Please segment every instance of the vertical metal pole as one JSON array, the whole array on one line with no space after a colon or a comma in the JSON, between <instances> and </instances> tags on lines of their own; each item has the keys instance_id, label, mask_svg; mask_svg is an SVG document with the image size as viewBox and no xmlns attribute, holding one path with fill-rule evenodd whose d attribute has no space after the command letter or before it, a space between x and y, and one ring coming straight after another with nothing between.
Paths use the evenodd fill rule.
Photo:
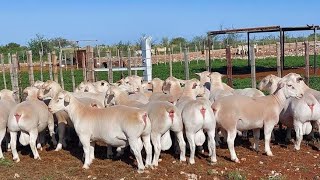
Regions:
<instances>
[{"instance_id":1,"label":"vertical metal pole","mask_svg":"<svg viewBox=\"0 0 320 180\"><path fill-rule=\"evenodd\" d=\"M280 59L281 71L281 76L283 76L284 62L284 56L283 52L284 48L284 43L283 32L281 28L280 31L280 53L281 51L280 55Z\"/></svg>"},{"instance_id":2,"label":"vertical metal pole","mask_svg":"<svg viewBox=\"0 0 320 180\"><path fill-rule=\"evenodd\" d=\"M185 46L184 51L184 57L185 71L185 79L188 80L189 80L189 65L187 48Z\"/></svg>"},{"instance_id":3,"label":"vertical metal pole","mask_svg":"<svg viewBox=\"0 0 320 180\"><path fill-rule=\"evenodd\" d=\"M250 34L251 33L247 32L247 47L248 51L250 47ZM248 60L248 67L250 67L250 54L251 53L247 52Z\"/></svg>"},{"instance_id":4,"label":"vertical metal pole","mask_svg":"<svg viewBox=\"0 0 320 180\"><path fill-rule=\"evenodd\" d=\"M143 37L141 40L142 58L142 63L145 68L144 73L143 71L144 80L150 82L152 79L152 68L151 45L151 37Z\"/></svg>"},{"instance_id":5,"label":"vertical metal pole","mask_svg":"<svg viewBox=\"0 0 320 180\"><path fill-rule=\"evenodd\" d=\"M309 68L309 43L310 42L306 41L304 43L305 49L304 47L305 51L305 79L306 79L305 81L308 86L309 84L309 75L310 77Z\"/></svg>"},{"instance_id":6,"label":"vertical metal pole","mask_svg":"<svg viewBox=\"0 0 320 180\"><path fill-rule=\"evenodd\" d=\"M254 45L251 45L249 48L250 59L251 67L251 76L252 88L256 88L256 74L255 59L255 52Z\"/></svg>"},{"instance_id":7,"label":"vertical metal pole","mask_svg":"<svg viewBox=\"0 0 320 180\"><path fill-rule=\"evenodd\" d=\"M281 53L282 67L282 72L285 66L285 37L284 33L286 32L282 31L282 40ZM283 75L283 71L281 74Z\"/></svg>"},{"instance_id":8,"label":"vertical metal pole","mask_svg":"<svg viewBox=\"0 0 320 180\"><path fill-rule=\"evenodd\" d=\"M316 45L317 38L316 35L316 26L314 29L314 74L317 74L317 60Z\"/></svg>"}]
</instances>

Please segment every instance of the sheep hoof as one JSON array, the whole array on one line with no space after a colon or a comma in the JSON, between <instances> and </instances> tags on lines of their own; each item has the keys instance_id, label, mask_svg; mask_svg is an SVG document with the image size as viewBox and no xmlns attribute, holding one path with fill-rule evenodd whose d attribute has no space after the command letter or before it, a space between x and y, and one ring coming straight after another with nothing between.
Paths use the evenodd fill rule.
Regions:
<instances>
[{"instance_id":1,"label":"sheep hoof","mask_svg":"<svg viewBox=\"0 0 320 180\"><path fill-rule=\"evenodd\" d=\"M60 143L59 142L55 150L55 151L59 151L62 150L62 144Z\"/></svg>"},{"instance_id":2,"label":"sheep hoof","mask_svg":"<svg viewBox=\"0 0 320 180\"><path fill-rule=\"evenodd\" d=\"M272 152L267 152L267 154L266 152L267 156L272 156L270 157L274 156L272 153Z\"/></svg>"},{"instance_id":3,"label":"sheep hoof","mask_svg":"<svg viewBox=\"0 0 320 180\"><path fill-rule=\"evenodd\" d=\"M186 160L186 157L182 157L184 156L180 157L180 161L183 162L187 161Z\"/></svg>"},{"instance_id":4,"label":"sheep hoof","mask_svg":"<svg viewBox=\"0 0 320 180\"><path fill-rule=\"evenodd\" d=\"M40 156L37 156L33 158L36 160L41 160Z\"/></svg>"},{"instance_id":5,"label":"sheep hoof","mask_svg":"<svg viewBox=\"0 0 320 180\"><path fill-rule=\"evenodd\" d=\"M300 148L299 146L295 146L294 148L297 152L298 150L299 152Z\"/></svg>"},{"instance_id":6,"label":"sheep hoof","mask_svg":"<svg viewBox=\"0 0 320 180\"><path fill-rule=\"evenodd\" d=\"M144 172L144 169L138 169L137 173L138 172L140 174Z\"/></svg>"},{"instance_id":7,"label":"sheep hoof","mask_svg":"<svg viewBox=\"0 0 320 180\"><path fill-rule=\"evenodd\" d=\"M17 158L13 158L13 161L17 162L16 163L20 162L20 160L17 156Z\"/></svg>"},{"instance_id":8,"label":"sheep hoof","mask_svg":"<svg viewBox=\"0 0 320 180\"><path fill-rule=\"evenodd\" d=\"M89 165L85 164L84 164L82 168L87 170L88 168L89 170Z\"/></svg>"},{"instance_id":9,"label":"sheep hoof","mask_svg":"<svg viewBox=\"0 0 320 180\"><path fill-rule=\"evenodd\" d=\"M189 164L192 164L190 165L195 164L195 160L193 159L189 159Z\"/></svg>"},{"instance_id":10,"label":"sheep hoof","mask_svg":"<svg viewBox=\"0 0 320 180\"><path fill-rule=\"evenodd\" d=\"M237 158L231 160L234 161L236 163L240 163L239 159Z\"/></svg>"},{"instance_id":11,"label":"sheep hoof","mask_svg":"<svg viewBox=\"0 0 320 180\"><path fill-rule=\"evenodd\" d=\"M42 152L42 147L40 143L37 144L37 149L40 149Z\"/></svg>"}]
</instances>

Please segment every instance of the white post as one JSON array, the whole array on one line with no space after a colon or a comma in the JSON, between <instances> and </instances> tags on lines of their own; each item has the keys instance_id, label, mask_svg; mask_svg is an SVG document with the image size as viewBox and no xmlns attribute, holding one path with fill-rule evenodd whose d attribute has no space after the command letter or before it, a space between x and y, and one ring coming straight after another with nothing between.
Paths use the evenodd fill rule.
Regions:
<instances>
[{"instance_id":1,"label":"white post","mask_svg":"<svg viewBox=\"0 0 320 180\"><path fill-rule=\"evenodd\" d=\"M144 80L149 82L150 81L152 80L152 68L151 51L151 40L152 38L150 36L148 37L145 36L141 38L141 42L142 56L142 63L145 68L144 73L143 71Z\"/></svg>"}]
</instances>

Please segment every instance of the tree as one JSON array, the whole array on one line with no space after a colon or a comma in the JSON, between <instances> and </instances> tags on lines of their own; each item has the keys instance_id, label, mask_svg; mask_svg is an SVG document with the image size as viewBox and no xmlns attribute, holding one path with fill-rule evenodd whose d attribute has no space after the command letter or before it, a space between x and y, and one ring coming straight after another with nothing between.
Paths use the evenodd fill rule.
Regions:
<instances>
[{"instance_id":1,"label":"tree","mask_svg":"<svg viewBox=\"0 0 320 180\"><path fill-rule=\"evenodd\" d=\"M28 43L28 47L31 51L32 49L33 54L37 56L39 55L38 53L42 51L42 49L43 46L43 53L45 54L50 52L54 50L54 46L50 43L50 40L45 38L43 35L37 34L36 33L36 37L31 39ZM41 48L41 43L42 45L42 47Z\"/></svg>"},{"instance_id":2,"label":"tree","mask_svg":"<svg viewBox=\"0 0 320 180\"><path fill-rule=\"evenodd\" d=\"M181 37L176 37L178 38L174 38L170 41L170 45L179 46L180 46L181 43L182 46L187 45L187 40L185 38Z\"/></svg>"},{"instance_id":3,"label":"tree","mask_svg":"<svg viewBox=\"0 0 320 180\"><path fill-rule=\"evenodd\" d=\"M163 37L160 44L161 44L161 46L165 47L169 47L170 43L169 38L167 37Z\"/></svg>"},{"instance_id":4,"label":"tree","mask_svg":"<svg viewBox=\"0 0 320 180\"><path fill-rule=\"evenodd\" d=\"M70 46L72 47L76 47L76 43L74 42L68 41L67 39L60 37L56 37L58 38L54 38L50 39L50 43L51 43L53 47L57 47L58 49L59 45L59 41L60 42L60 46L63 48Z\"/></svg>"}]
</instances>

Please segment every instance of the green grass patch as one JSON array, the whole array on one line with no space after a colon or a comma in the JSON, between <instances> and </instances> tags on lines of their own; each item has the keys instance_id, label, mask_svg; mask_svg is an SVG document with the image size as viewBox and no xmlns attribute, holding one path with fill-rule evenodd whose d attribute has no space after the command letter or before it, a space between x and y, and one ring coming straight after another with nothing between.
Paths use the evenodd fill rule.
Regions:
<instances>
[{"instance_id":1,"label":"green grass patch","mask_svg":"<svg viewBox=\"0 0 320 180\"><path fill-rule=\"evenodd\" d=\"M10 160L3 158L4 159L0 159L0 166L3 167L12 167L14 163Z\"/></svg>"},{"instance_id":2,"label":"green grass patch","mask_svg":"<svg viewBox=\"0 0 320 180\"><path fill-rule=\"evenodd\" d=\"M226 178L230 180L245 180L247 179L245 175L243 175L240 171L236 170L228 172Z\"/></svg>"}]
</instances>

